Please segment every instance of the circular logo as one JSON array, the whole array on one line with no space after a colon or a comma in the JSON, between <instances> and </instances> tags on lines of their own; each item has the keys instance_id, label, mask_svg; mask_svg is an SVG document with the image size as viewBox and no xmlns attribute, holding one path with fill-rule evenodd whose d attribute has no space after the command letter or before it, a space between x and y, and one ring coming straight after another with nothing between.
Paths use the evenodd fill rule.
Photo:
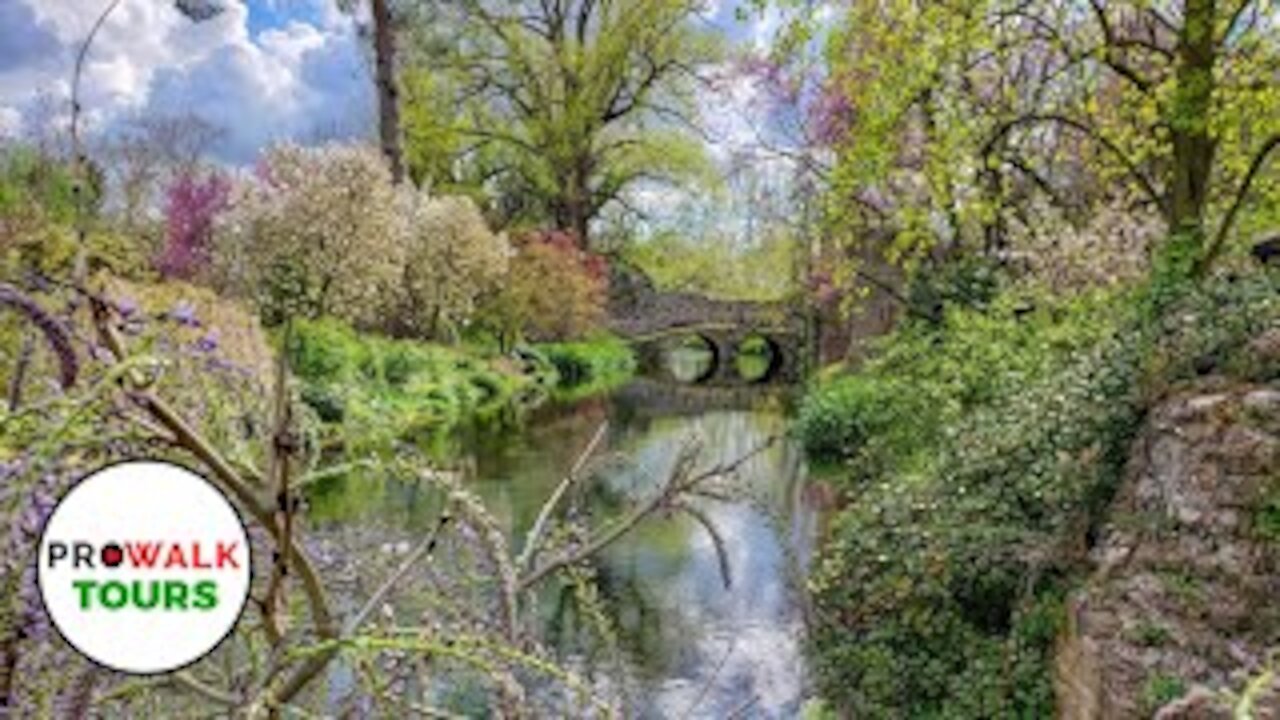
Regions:
<instances>
[{"instance_id":1,"label":"circular logo","mask_svg":"<svg viewBox=\"0 0 1280 720\"><path fill-rule=\"evenodd\" d=\"M137 674L165 673L184 667L211 652L233 629L247 602L251 576L249 546L245 526L225 496L202 477L180 466L154 461L134 461L108 466L84 478L56 505L40 540L37 579L42 599L56 628L67 641L88 658L112 670Z\"/></svg>"}]
</instances>

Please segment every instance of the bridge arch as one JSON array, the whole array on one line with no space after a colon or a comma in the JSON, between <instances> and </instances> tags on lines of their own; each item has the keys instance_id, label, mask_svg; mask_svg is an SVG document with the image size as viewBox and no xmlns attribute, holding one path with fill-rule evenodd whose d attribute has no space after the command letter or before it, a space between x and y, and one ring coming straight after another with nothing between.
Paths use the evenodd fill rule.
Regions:
<instances>
[{"instance_id":1,"label":"bridge arch","mask_svg":"<svg viewBox=\"0 0 1280 720\"><path fill-rule=\"evenodd\" d=\"M658 365L673 379L683 383L698 384L707 382L719 372L721 364L727 360L724 349L717 343L716 339L699 332L678 332L658 341Z\"/></svg>"},{"instance_id":2,"label":"bridge arch","mask_svg":"<svg viewBox=\"0 0 1280 720\"><path fill-rule=\"evenodd\" d=\"M785 330L741 328L734 326L705 326L693 327L677 326L643 335L632 335L628 339L636 349L642 370L652 373L665 374L686 383L728 386L796 382L800 377L802 361L799 352L800 340ZM692 339L708 348L708 362L693 376L687 377L673 371L670 365L672 354ZM744 347L754 340L766 348L762 356L765 365L754 373L743 372L740 365Z\"/></svg>"},{"instance_id":3,"label":"bridge arch","mask_svg":"<svg viewBox=\"0 0 1280 720\"><path fill-rule=\"evenodd\" d=\"M741 380L748 384L761 384L770 382L783 363L784 351L778 342L770 334L751 331L739 340L732 350L732 361Z\"/></svg>"},{"instance_id":4,"label":"bridge arch","mask_svg":"<svg viewBox=\"0 0 1280 720\"><path fill-rule=\"evenodd\" d=\"M615 264L611 273L608 309L608 326L615 333L630 340L638 349L643 365L648 360L661 360L662 339L673 335L696 334L706 339L715 351L715 369L703 383L732 385L747 384L738 374L734 359L739 346L748 336L757 335L765 339L774 357L760 382L796 382L801 378L806 352L806 325L803 310L791 303L718 300L694 293L657 291L648 276L632 268Z\"/></svg>"}]
</instances>

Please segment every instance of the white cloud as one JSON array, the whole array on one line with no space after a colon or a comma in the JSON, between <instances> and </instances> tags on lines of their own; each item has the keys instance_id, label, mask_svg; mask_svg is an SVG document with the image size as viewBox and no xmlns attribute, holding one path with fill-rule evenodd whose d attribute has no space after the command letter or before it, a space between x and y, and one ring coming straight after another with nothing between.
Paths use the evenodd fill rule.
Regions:
<instances>
[{"instance_id":1,"label":"white cloud","mask_svg":"<svg viewBox=\"0 0 1280 720\"><path fill-rule=\"evenodd\" d=\"M83 78L82 102L90 132L109 133L116 122L136 112L160 115L194 114L224 129L227 135L216 151L229 162L250 162L262 146L275 140L364 135L372 120L372 90L352 19L335 11L328 0L313 0L306 18L252 35L248 8L242 0L230 0L223 14L203 23L190 23L165 0L124 0L106 22L92 47ZM70 94L70 81L75 53L97 15L86 10L84 0L2 0L0 12L0 122L11 123L15 112L30 116L41 92L65 103Z\"/></svg>"},{"instance_id":2,"label":"white cloud","mask_svg":"<svg viewBox=\"0 0 1280 720\"><path fill-rule=\"evenodd\" d=\"M0 107L0 138L9 138L16 137L20 133L22 126L22 116L17 110L10 108Z\"/></svg>"}]
</instances>

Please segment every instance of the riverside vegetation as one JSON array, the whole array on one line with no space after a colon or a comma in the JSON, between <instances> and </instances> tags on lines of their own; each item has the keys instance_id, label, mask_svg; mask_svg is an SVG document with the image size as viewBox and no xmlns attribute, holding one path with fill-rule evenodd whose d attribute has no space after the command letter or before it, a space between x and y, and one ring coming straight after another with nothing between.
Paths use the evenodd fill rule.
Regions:
<instances>
[{"instance_id":1,"label":"riverside vegetation","mask_svg":"<svg viewBox=\"0 0 1280 720\"><path fill-rule=\"evenodd\" d=\"M797 428L813 454L849 469L836 471L850 504L838 513L812 586L820 617L812 637L820 682L832 700L878 717L1052 716L1056 708L1052 670L1057 639L1065 626L1067 592L1084 581L1091 566L1088 550L1129 467L1130 450L1149 407L1185 382L1213 372L1241 383L1274 381L1280 372L1275 356L1259 356L1251 343L1280 323L1277 278L1255 272L1246 278L1222 279L1190 290L1155 318L1143 311L1146 288L1101 291L1066 300L1013 286L988 297L955 299L938 322L907 322L883 342L875 358L849 376L828 379L805 398ZM1277 495L1251 498L1261 513Z\"/></svg>"},{"instance_id":2,"label":"riverside vegetation","mask_svg":"<svg viewBox=\"0 0 1280 720\"><path fill-rule=\"evenodd\" d=\"M1280 237L1280 7L1268 0L967 0L962 2L741 0L336 2L367 27L378 142L274 143L242 166L213 161L217 133L199 118L151 118L96 135L88 126L93 43L123 0L108 0L70 66L66 118L0 147L0 505L9 520L0 602L0 716L450 717L801 716L808 718L1263 718L1279 714L1280 462ZM245 516L262 563L244 620L209 659L164 677L125 677L82 662L49 626L34 585L33 548L56 499L90 468L137 455L175 460L212 477ZM704 434L645 447L670 462L613 456L603 393L624 384L637 368L628 343L607 333L611 266L644 269L658 288L742 300L785 300L808 318L813 370L784 437L742 415L699 416L631 419L658 427L719 428L719 452L707 453ZM774 622L729 628L729 651L688 655L709 669L639 683L623 631L654 619L632 575L610 573L609 554L655 523L678 521L657 556L696 536L700 575L685 581L733 598L736 566L770 565L756 580ZM580 404L594 428L573 435L572 461L530 508L483 500L476 466L453 456L449 438L484 423L511 429L546 398ZM745 695L703 704L739 658L798 657L787 643L802 633L805 658L766 702L768 672L748 672ZM409 540L384 541L374 530L325 527L358 497L366 514L412 505ZM163 3L195 24L226 17L220 2ZM735 361L748 379L767 377L767 343L759 339ZM734 555L734 535L754 535L761 557ZM756 510L780 494L791 525ZM802 443L815 472L806 477L786 440ZM767 648L734 655L742 637ZM635 693L658 686L667 706Z\"/></svg>"}]
</instances>

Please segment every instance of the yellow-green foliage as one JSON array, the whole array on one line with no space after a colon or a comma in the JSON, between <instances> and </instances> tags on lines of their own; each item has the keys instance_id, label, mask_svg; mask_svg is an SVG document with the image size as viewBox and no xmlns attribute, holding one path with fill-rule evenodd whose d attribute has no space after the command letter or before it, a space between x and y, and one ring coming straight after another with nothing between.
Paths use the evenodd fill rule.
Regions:
<instances>
[{"instance_id":1,"label":"yellow-green foliage","mask_svg":"<svg viewBox=\"0 0 1280 720\"><path fill-rule=\"evenodd\" d=\"M777 300L793 289L795 246L785 237L768 237L754 247L740 249L726 237L710 236L695 240L672 234L663 234L648 240L635 243L626 249L626 259L644 271L660 290L696 292L725 299L760 300Z\"/></svg>"},{"instance_id":2,"label":"yellow-green foliage","mask_svg":"<svg viewBox=\"0 0 1280 720\"><path fill-rule=\"evenodd\" d=\"M558 381L562 394L576 396L596 393L625 381L633 375L636 369L636 358L629 345L619 339L611 337L601 337L590 340L577 342L544 344L538 347L538 351L554 366L559 377Z\"/></svg>"},{"instance_id":3,"label":"yellow-green foliage","mask_svg":"<svg viewBox=\"0 0 1280 720\"><path fill-rule=\"evenodd\" d=\"M406 144L414 175L425 184L451 192L500 193L499 206L510 221L525 224L554 223L558 227L585 235L588 221L642 179L675 182L710 179L704 148L673 116L694 117L703 87L684 69L712 64L720 58L719 43L698 16L699 7L684 0L634 0L624 3L578 3L571 13L551 3L435 3L432 20L420 35L432 50L407 69ZM559 32L543 32L541 27L559 27Z\"/></svg>"}]
</instances>

